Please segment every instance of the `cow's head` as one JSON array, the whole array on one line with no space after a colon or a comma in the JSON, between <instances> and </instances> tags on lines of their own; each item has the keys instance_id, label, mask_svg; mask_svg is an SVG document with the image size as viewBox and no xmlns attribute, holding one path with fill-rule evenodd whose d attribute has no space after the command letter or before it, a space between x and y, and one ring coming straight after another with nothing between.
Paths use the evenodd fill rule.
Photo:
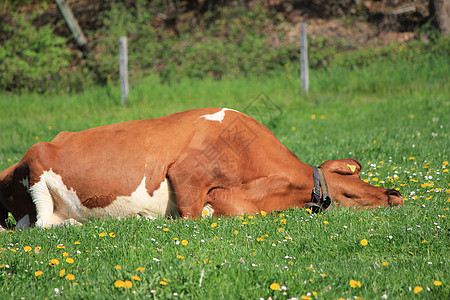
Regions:
<instances>
[{"instance_id":1,"label":"cow's head","mask_svg":"<svg viewBox=\"0 0 450 300\"><path fill-rule=\"evenodd\" d=\"M380 188L371 185L365 182L360 179L361 164L357 161L353 159L343 159L327 161L320 166L324 173L329 189L329 193L336 203L345 207L376 208L376 207L403 206L403 201L402 195L396 190Z\"/></svg>"}]
</instances>

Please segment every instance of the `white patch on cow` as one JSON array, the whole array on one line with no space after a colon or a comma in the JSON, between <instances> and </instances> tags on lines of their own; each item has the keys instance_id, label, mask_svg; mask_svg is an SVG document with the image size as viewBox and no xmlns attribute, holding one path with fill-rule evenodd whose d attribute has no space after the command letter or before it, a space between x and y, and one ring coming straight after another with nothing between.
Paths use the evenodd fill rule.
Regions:
<instances>
[{"instance_id":1,"label":"white patch on cow","mask_svg":"<svg viewBox=\"0 0 450 300\"><path fill-rule=\"evenodd\" d=\"M213 121L217 121L221 123L222 123L223 120L225 116L225 111L233 111L238 112L235 110L226 108L222 108L220 111L213 114L208 114L201 116L201 118L205 118L207 120Z\"/></svg>"},{"instance_id":2,"label":"white patch on cow","mask_svg":"<svg viewBox=\"0 0 450 300\"><path fill-rule=\"evenodd\" d=\"M73 189L68 189L63 182L61 176L55 173L51 169L48 171L44 171L40 178L40 180L30 188L30 193L36 208L37 218L36 227L44 228L64 224L65 220L75 219L76 220L83 219L82 213L80 215L81 205L78 197Z\"/></svg>"},{"instance_id":3,"label":"white patch on cow","mask_svg":"<svg viewBox=\"0 0 450 300\"><path fill-rule=\"evenodd\" d=\"M124 216L137 215L154 218L161 216L171 216L175 218L179 216L175 201L175 197L170 182L166 179L163 181L158 189L154 191L152 197L148 194L145 183L147 178L144 176L140 184L134 192L129 196L119 196L109 205L103 208L95 208L91 209L93 215L101 217L106 216L120 217Z\"/></svg>"},{"instance_id":4,"label":"white patch on cow","mask_svg":"<svg viewBox=\"0 0 450 300\"><path fill-rule=\"evenodd\" d=\"M29 180L28 176L26 177L21 181L20 181L27 190L28 192L29 188Z\"/></svg>"},{"instance_id":5,"label":"white patch on cow","mask_svg":"<svg viewBox=\"0 0 450 300\"><path fill-rule=\"evenodd\" d=\"M28 214L26 215L18 221L16 225L16 229L25 229L29 227L30 227L30 219Z\"/></svg>"},{"instance_id":6,"label":"white patch on cow","mask_svg":"<svg viewBox=\"0 0 450 300\"><path fill-rule=\"evenodd\" d=\"M206 218L207 217L211 217L213 216L214 210L212 207L208 202L204 207L202 211L202 217Z\"/></svg>"},{"instance_id":7,"label":"white patch on cow","mask_svg":"<svg viewBox=\"0 0 450 300\"><path fill-rule=\"evenodd\" d=\"M168 216L179 217L175 201L175 197L170 182L166 179L163 181L158 189L154 191L152 197L148 193L145 185L146 179L145 175L135 191L128 196L118 196L112 203L105 207L88 208L82 205L76 193L72 188L69 190L63 181L62 177L51 170L45 171L40 177L40 181L33 185L30 189L31 196L36 207L37 217L36 227L48 227L65 224L77 224L77 222L88 218L97 217L114 217L118 218L131 215L140 215L148 217Z\"/></svg>"}]
</instances>

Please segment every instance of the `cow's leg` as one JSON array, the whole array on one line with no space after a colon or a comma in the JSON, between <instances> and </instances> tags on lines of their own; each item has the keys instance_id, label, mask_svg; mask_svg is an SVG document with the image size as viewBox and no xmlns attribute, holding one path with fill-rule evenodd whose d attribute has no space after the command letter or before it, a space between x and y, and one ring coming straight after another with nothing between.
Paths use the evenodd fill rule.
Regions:
<instances>
[{"instance_id":1,"label":"cow's leg","mask_svg":"<svg viewBox=\"0 0 450 300\"><path fill-rule=\"evenodd\" d=\"M55 211L54 199L49 188L45 179L41 180L35 184L30 188L30 192L33 202L36 207L36 216L37 220L35 224L37 227L42 228L65 225L79 225L79 226L83 225L74 219L65 217L56 210Z\"/></svg>"},{"instance_id":2,"label":"cow's leg","mask_svg":"<svg viewBox=\"0 0 450 300\"><path fill-rule=\"evenodd\" d=\"M180 183L175 180L172 180L172 185L175 196L175 200L179 214L183 218L193 218L202 216L202 212L207 200L207 190L198 185L185 182Z\"/></svg>"},{"instance_id":3,"label":"cow's leg","mask_svg":"<svg viewBox=\"0 0 450 300\"><path fill-rule=\"evenodd\" d=\"M259 178L252 180L247 183L229 188L220 187L210 190L208 203L211 205L215 215L232 215L255 214L262 210L266 211L287 209L288 208L298 206L297 199L299 199L298 191L292 188L289 178L281 175L270 175L268 176Z\"/></svg>"},{"instance_id":4,"label":"cow's leg","mask_svg":"<svg viewBox=\"0 0 450 300\"><path fill-rule=\"evenodd\" d=\"M212 212L214 216L227 215L235 215L254 214L258 212L258 208L250 199L245 190L239 187L235 187L230 189L220 188L216 188L212 190L208 193L208 200L207 205L210 205Z\"/></svg>"},{"instance_id":5,"label":"cow's leg","mask_svg":"<svg viewBox=\"0 0 450 300\"><path fill-rule=\"evenodd\" d=\"M49 227L61 224L64 220L53 213L54 209L54 205L52 196L45 180L41 180L34 185L30 188L30 192L33 202L36 207L36 213L37 217L36 226L42 228Z\"/></svg>"}]
</instances>

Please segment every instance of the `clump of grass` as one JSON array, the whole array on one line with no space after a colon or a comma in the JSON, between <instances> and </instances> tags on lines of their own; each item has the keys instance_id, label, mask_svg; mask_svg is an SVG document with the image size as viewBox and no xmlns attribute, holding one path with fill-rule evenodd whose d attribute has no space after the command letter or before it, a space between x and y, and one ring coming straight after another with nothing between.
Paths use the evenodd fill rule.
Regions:
<instances>
[{"instance_id":1,"label":"clump of grass","mask_svg":"<svg viewBox=\"0 0 450 300\"><path fill-rule=\"evenodd\" d=\"M157 77L150 77L132 89L129 106L121 107L118 88L114 86L89 90L78 95L64 94L44 97L36 94L0 97L0 169L4 169L19 160L28 147L38 141L50 141L60 130L78 130L98 125L133 119L156 117L177 111L204 106L224 106L243 109L262 92L282 109L270 128L302 161L316 165L328 159L354 157L363 164L362 179L375 185L399 189L406 199L404 208L363 211L339 209L316 215L297 209L249 216L195 220L137 219L86 221L83 227L17 230L0 235L0 294L2 298L11 297L40 298L57 296L80 298L92 298L106 295L114 297L193 298L330 298L410 298L415 296L438 299L449 296L448 238L449 182L448 134L450 121L447 112L449 93L447 56L418 57L409 65L381 61L354 71L343 68L333 70L312 72L312 86L308 95L301 94L298 80L288 68L275 75L221 80L184 80L172 85L159 85Z\"/></svg>"}]
</instances>

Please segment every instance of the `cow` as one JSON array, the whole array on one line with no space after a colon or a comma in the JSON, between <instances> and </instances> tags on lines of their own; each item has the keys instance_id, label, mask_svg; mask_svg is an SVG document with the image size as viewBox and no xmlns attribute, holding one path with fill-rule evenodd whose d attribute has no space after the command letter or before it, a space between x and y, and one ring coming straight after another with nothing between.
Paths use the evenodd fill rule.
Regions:
<instances>
[{"instance_id":1,"label":"cow","mask_svg":"<svg viewBox=\"0 0 450 300\"><path fill-rule=\"evenodd\" d=\"M9 211L17 221L17 227L35 226L42 228L66 224L78 224L87 219L94 218L136 216L178 218L194 218L204 216L239 215L284 210L290 208L309 208L313 211L325 210L332 206L364 208L403 206L403 198L397 190L375 187L360 179L361 164L353 158L325 161L319 168L304 163L277 139L271 131L253 118L232 109L220 108L203 108L173 114L155 119L130 121L92 128L77 132L61 132L50 142L40 142L30 147L21 160L0 174L0 226L5 227Z\"/></svg>"}]
</instances>

